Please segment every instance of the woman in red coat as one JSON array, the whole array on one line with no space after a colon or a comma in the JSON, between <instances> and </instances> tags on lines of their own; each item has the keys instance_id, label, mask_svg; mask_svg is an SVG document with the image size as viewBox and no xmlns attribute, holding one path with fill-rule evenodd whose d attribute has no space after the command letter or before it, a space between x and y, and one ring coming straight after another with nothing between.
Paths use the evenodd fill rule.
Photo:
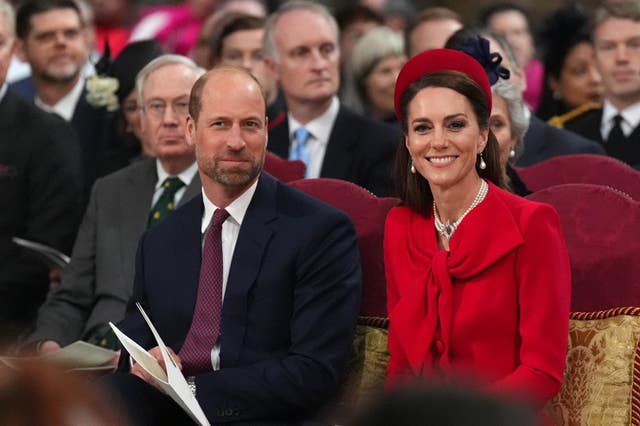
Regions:
<instances>
[{"instance_id":1,"label":"woman in red coat","mask_svg":"<svg viewBox=\"0 0 640 426\"><path fill-rule=\"evenodd\" d=\"M386 221L384 246L388 298L390 359L387 370L387 385L416 379L472 381L490 391L521 395L541 406L558 392L562 380L567 346L570 297L570 267L557 213L551 206L526 200L503 190L497 142L489 129L489 119L492 102L489 79L496 78L498 58L491 57L482 65L470 56L458 51L439 49L421 53L410 60L399 73L395 94L396 113L404 131L406 144L399 146L395 173L403 206L392 209Z\"/></svg>"}]
</instances>

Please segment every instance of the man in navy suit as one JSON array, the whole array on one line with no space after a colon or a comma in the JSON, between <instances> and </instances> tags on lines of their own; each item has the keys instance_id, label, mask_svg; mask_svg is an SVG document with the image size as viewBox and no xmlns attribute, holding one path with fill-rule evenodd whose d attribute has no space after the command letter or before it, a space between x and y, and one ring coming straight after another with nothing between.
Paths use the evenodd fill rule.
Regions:
<instances>
[{"instance_id":1,"label":"man in navy suit","mask_svg":"<svg viewBox=\"0 0 640 426\"><path fill-rule=\"evenodd\" d=\"M307 178L323 177L343 179L361 186L379 196L387 196L394 193L390 170L396 147L401 135L399 128L360 115L342 106L336 95L339 85L339 61L338 28L335 19L324 6L317 3L298 1L283 4L267 21L264 39L264 53L267 64L277 76L286 100L288 113L285 119L270 129L268 149L280 157L303 160L307 165Z\"/></svg>"},{"instance_id":2,"label":"man in navy suit","mask_svg":"<svg viewBox=\"0 0 640 426\"><path fill-rule=\"evenodd\" d=\"M195 395L211 423L270 424L298 424L315 416L336 394L350 349L359 308L361 277L356 233L347 215L280 182L262 171L267 143L266 103L258 82L244 69L225 66L214 69L197 81L192 89L187 127L188 140L194 145L204 196L195 198L142 238L139 248L132 302L141 302L166 344L176 352L175 358L195 388ZM134 424L179 424L191 422L176 403L147 383L153 383L143 369L135 363L130 374L115 374L109 381L123 394L122 403ZM133 304L120 328L157 358L161 359L153 336ZM211 233L217 229L220 258L211 261ZM120 370L129 370L130 358L124 353L120 361ZM201 324L218 327L214 337L202 331ZM194 350L204 351L200 365L192 361ZM220 274L217 284L206 285L209 274ZM215 226L223 208L229 217ZM202 303L215 289L220 293L209 302Z\"/></svg>"},{"instance_id":3,"label":"man in navy suit","mask_svg":"<svg viewBox=\"0 0 640 426\"><path fill-rule=\"evenodd\" d=\"M83 186L87 198L94 180L112 170L106 170L105 153L110 139L113 116L103 107L90 105L87 100L86 79L81 75L89 53L84 22L78 5L72 0L29 0L22 3L17 10L16 19L16 31L18 40L16 52L20 59L30 64L32 75L11 85L12 89L29 101L34 103L43 110L57 114L70 123L76 132L80 147L84 181Z\"/></svg>"}]
</instances>

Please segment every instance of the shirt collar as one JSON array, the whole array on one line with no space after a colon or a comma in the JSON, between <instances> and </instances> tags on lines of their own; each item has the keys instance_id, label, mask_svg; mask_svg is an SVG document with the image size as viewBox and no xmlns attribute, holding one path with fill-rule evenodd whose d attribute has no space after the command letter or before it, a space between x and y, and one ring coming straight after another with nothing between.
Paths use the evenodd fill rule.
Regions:
<instances>
[{"instance_id":1,"label":"shirt collar","mask_svg":"<svg viewBox=\"0 0 640 426\"><path fill-rule=\"evenodd\" d=\"M5 96L8 89L8 85L5 81L0 87L0 101L1 103L4 98L4 96Z\"/></svg>"},{"instance_id":2,"label":"shirt collar","mask_svg":"<svg viewBox=\"0 0 640 426\"><path fill-rule=\"evenodd\" d=\"M47 105L36 95L34 102L37 106L46 111L55 113L59 115L67 121L71 121L77 104L84 88L85 83L85 79L81 76L70 92L61 99L55 105Z\"/></svg>"},{"instance_id":3,"label":"shirt collar","mask_svg":"<svg viewBox=\"0 0 640 426\"><path fill-rule=\"evenodd\" d=\"M241 226L245 215L256 189L259 177L248 189L225 208L225 210L229 213L229 217L239 226ZM203 188L202 191L204 207L204 214L201 229L203 234L207 228L215 210L219 208L208 199Z\"/></svg>"},{"instance_id":4,"label":"shirt collar","mask_svg":"<svg viewBox=\"0 0 640 426\"><path fill-rule=\"evenodd\" d=\"M292 116L290 112L288 113L289 127L289 136L291 141L294 137L295 131L301 127L305 127L314 138L325 144L328 142L333 125L337 117L339 111L340 103L336 95L334 96L328 109L322 114L304 125L302 124Z\"/></svg>"},{"instance_id":5,"label":"shirt collar","mask_svg":"<svg viewBox=\"0 0 640 426\"><path fill-rule=\"evenodd\" d=\"M602 123L612 123L613 118L618 114L622 116L624 121L633 129L640 123L640 102L634 104L620 111L615 108L609 101L605 100L603 106Z\"/></svg>"},{"instance_id":6,"label":"shirt collar","mask_svg":"<svg viewBox=\"0 0 640 426\"><path fill-rule=\"evenodd\" d=\"M196 161L186 169L180 173L176 175L171 175L165 171L158 159L156 159L156 168L158 179L156 183L155 188L157 190L161 187L164 181L169 177L174 176L179 178L185 185L189 185L194 177L198 170Z\"/></svg>"}]
</instances>

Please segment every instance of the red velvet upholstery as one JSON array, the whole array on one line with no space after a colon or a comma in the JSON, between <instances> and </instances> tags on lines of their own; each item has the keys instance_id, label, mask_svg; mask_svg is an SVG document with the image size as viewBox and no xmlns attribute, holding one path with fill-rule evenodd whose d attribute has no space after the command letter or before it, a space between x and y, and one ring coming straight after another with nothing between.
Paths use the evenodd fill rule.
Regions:
<instances>
[{"instance_id":1,"label":"red velvet upholstery","mask_svg":"<svg viewBox=\"0 0 640 426\"><path fill-rule=\"evenodd\" d=\"M265 159L264 170L282 182L290 182L296 180L305 178L306 166L302 160L285 160L267 150Z\"/></svg>"},{"instance_id":2,"label":"red velvet upholstery","mask_svg":"<svg viewBox=\"0 0 640 426\"><path fill-rule=\"evenodd\" d=\"M556 185L572 183L583 183L605 185L625 193L635 200L640 201L640 171L636 170L616 159L604 156L591 154L577 154L554 157L528 167L516 168L518 174L529 189L533 192Z\"/></svg>"},{"instance_id":3,"label":"red velvet upholstery","mask_svg":"<svg viewBox=\"0 0 640 426\"><path fill-rule=\"evenodd\" d=\"M527 196L528 199L553 205L559 213L570 257L572 273L572 312L603 310L617 307L640 306L640 203L619 192L600 185L582 184L566 184L547 188Z\"/></svg>"},{"instance_id":4,"label":"red velvet upholstery","mask_svg":"<svg viewBox=\"0 0 640 426\"><path fill-rule=\"evenodd\" d=\"M291 185L347 213L354 222L359 239L359 243L361 258L363 285L361 316L386 317L386 284L383 254L383 242L384 224L388 211L400 201L395 198L378 198L366 190L350 182L334 179L324 178L299 180L291 183Z\"/></svg>"}]
</instances>

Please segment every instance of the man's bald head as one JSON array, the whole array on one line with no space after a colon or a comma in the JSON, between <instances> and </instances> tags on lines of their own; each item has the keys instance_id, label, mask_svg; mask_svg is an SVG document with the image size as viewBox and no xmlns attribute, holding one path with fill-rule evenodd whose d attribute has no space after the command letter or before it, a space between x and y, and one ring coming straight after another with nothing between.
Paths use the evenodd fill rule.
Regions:
<instances>
[{"instance_id":1,"label":"man's bald head","mask_svg":"<svg viewBox=\"0 0 640 426\"><path fill-rule=\"evenodd\" d=\"M246 78L248 85L255 84L263 99L265 104L265 112L266 110L266 99L263 88L257 79L249 72L243 68L235 66L224 65L220 65L213 68L198 79L194 84L191 91L189 103L189 113L195 122L197 122L202 106L202 97L206 86L210 79L218 77L222 78L226 81L228 79L234 79L238 82ZM219 89L219 85L214 85L213 90ZM213 89L210 86L209 90Z\"/></svg>"}]
</instances>

